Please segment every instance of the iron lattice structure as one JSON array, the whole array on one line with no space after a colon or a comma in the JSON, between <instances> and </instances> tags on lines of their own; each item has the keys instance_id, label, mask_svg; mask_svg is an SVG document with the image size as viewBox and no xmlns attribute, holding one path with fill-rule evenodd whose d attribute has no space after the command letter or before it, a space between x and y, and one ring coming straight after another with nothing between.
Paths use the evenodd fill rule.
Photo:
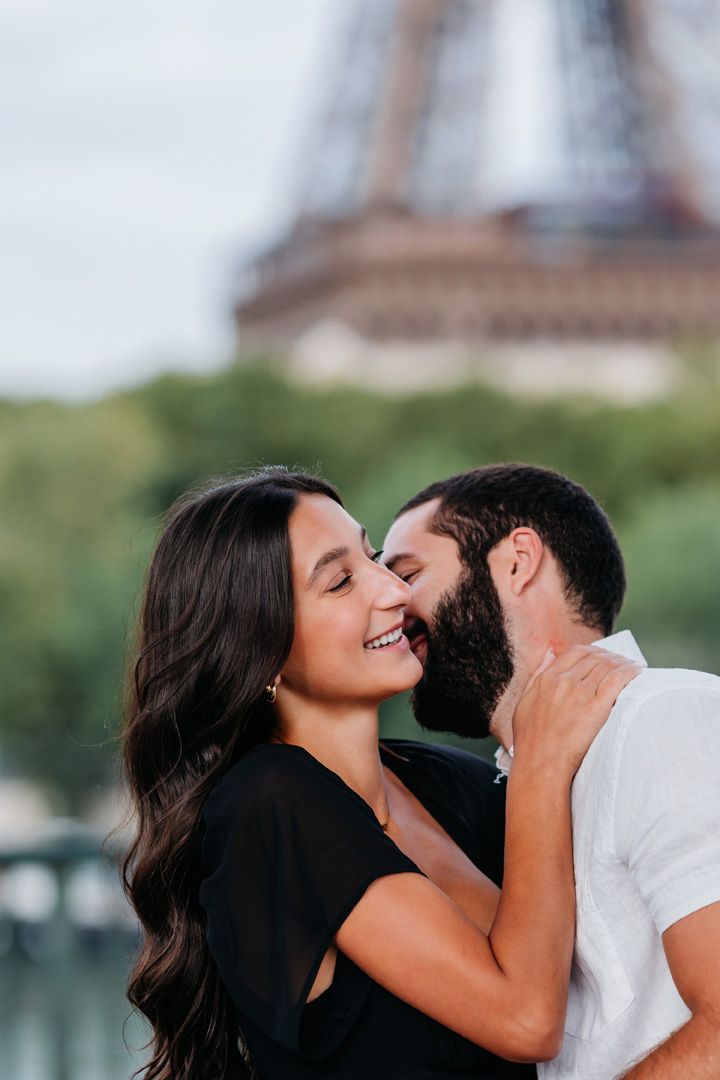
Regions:
<instances>
[{"instance_id":1,"label":"iron lattice structure","mask_svg":"<svg viewBox=\"0 0 720 1080\"><path fill-rule=\"evenodd\" d=\"M289 340L323 319L338 319L370 339L574 337L665 337L720 329L720 0L358 0L340 42L337 70L311 145L295 223L285 241L256 261L249 289L235 308L242 341Z\"/></svg>"}]
</instances>

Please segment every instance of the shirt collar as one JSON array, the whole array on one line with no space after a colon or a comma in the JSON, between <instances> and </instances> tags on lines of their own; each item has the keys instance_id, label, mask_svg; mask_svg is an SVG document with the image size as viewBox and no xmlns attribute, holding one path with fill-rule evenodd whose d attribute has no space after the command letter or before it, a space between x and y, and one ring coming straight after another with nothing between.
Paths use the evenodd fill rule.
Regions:
<instances>
[{"instance_id":1,"label":"shirt collar","mask_svg":"<svg viewBox=\"0 0 720 1080\"><path fill-rule=\"evenodd\" d=\"M647 667L647 662L631 631L623 630L591 643L593 645L611 651L643 665ZM512 745L507 751L501 744L495 752L495 760L498 772L495 782L499 782L502 776L507 776L511 768L514 754Z\"/></svg>"},{"instance_id":2,"label":"shirt collar","mask_svg":"<svg viewBox=\"0 0 720 1080\"><path fill-rule=\"evenodd\" d=\"M631 631L627 630L623 630L592 643L596 646L618 654L643 665L647 667L647 662L634 637Z\"/></svg>"}]
</instances>

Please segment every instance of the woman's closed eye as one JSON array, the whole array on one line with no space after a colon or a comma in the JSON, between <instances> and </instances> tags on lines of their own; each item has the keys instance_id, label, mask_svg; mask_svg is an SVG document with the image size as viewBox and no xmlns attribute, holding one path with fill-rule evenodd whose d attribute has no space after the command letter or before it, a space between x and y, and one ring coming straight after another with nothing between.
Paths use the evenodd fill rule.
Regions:
<instances>
[{"instance_id":1,"label":"woman's closed eye","mask_svg":"<svg viewBox=\"0 0 720 1080\"><path fill-rule=\"evenodd\" d=\"M328 591L332 593L335 593L340 591L344 588L350 583L353 574L346 574L338 584L329 588Z\"/></svg>"},{"instance_id":2,"label":"woman's closed eye","mask_svg":"<svg viewBox=\"0 0 720 1080\"><path fill-rule=\"evenodd\" d=\"M349 585L352 578L352 573L347 573L337 584L329 588L328 591L334 593L340 592ZM370 560L377 563L383 553L382 549L370 554L371 553L366 553Z\"/></svg>"}]
</instances>

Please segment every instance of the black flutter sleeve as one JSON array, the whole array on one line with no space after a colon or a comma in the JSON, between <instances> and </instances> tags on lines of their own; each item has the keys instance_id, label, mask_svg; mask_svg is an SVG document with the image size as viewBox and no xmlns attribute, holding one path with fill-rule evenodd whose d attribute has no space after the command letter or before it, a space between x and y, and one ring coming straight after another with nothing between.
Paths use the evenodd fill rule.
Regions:
<instances>
[{"instance_id":1,"label":"black flutter sleeve","mask_svg":"<svg viewBox=\"0 0 720 1080\"><path fill-rule=\"evenodd\" d=\"M266 744L253 750L228 771L209 796L203 809L202 876L199 898L207 918L207 941L225 986L243 1017L280 1045L309 1057L323 1056L338 1045L361 1006L369 984L368 978L346 959L339 956L331 991L333 1008L324 1012L321 1031L318 1026L319 1009L304 1031L303 1009L322 959L335 933L369 886L378 877L401 872L421 872L383 832L368 805L335 774L298 746Z\"/></svg>"}]
</instances>

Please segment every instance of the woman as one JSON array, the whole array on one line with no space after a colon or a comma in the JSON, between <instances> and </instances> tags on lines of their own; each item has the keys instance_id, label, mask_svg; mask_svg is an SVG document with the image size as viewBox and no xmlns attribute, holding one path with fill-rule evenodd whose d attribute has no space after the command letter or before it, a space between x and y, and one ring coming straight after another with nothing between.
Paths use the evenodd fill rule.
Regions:
<instances>
[{"instance_id":1,"label":"woman","mask_svg":"<svg viewBox=\"0 0 720 1080\"><path fill-rule=\"evenodd\" d=\"M379 564L361 527L346 513L335 490L319 479L271 468L253 477L218 484L176 503L152 560L144 598L138 658L125 732L124 764L138 819L138 833L125 865L126 887L145 930L144 947L131 976L129 997L153 1025L153 1054L145 1080L228 1080L251 1075L251 1062L262 1079L533 1076L532 1061L553 1056L561 1038L572 948L574 913L569 807L571 778L614 700L638 669L597 649L574 649L562 655L530 686L514 717L515 763L508 787L506 864L502 895L474 864L453 809L470 774L458 765L466 755L411 743L378 744L378 704L417 683L422 671L401 630L410 588ZM426 785L429 759L445 768L445 801L432 802Z\"/></svg>"}]
</instances>

